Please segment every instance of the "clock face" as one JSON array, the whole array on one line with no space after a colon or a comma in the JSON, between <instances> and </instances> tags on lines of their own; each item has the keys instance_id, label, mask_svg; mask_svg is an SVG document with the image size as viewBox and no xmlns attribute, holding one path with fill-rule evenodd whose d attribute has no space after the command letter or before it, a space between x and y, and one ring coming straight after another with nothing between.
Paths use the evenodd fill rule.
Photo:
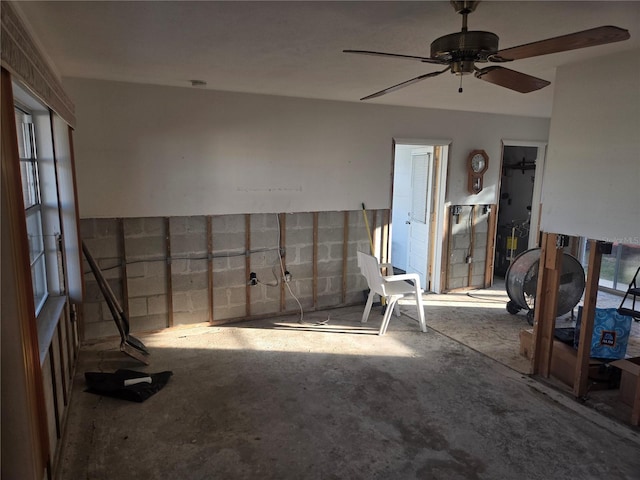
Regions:
<instances>
[{"instance_id":1,"label":"clock face","mask_svg":"<svg viewBox=\"0 0 640 480\"><path fill-rule=\"evenodd\" d=\"M471 162L471 167L473 171L477 173L481 171L485 168L486 162L484 156L480 154L476 154L472 157Z\"/></svg>"}]
</instances>

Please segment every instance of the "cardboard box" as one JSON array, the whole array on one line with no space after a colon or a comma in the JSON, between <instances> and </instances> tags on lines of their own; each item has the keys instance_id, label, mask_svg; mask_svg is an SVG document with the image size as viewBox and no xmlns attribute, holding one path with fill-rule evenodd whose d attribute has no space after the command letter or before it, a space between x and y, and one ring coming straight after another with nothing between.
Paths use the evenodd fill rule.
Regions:
<instances>
[{"instance_id":1,"label":"cardboard box","mask_svg":"<svg viewBox=\"0 0 640 480\"><path fill-rule=\"evenodd\" d=\"M611 365L619 368L622 372L620 387L620 398L622 402L630 405L632 409L631 424L636 426L640 425L640 357L635 357L611 362Z\"/></svg>"}]
</instances>

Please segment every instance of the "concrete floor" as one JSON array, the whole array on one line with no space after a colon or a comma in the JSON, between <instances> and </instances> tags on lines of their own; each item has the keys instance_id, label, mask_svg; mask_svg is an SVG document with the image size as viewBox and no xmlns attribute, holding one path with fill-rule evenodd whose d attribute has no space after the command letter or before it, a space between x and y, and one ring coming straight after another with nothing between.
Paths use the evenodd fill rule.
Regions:
<instances>
[{"instance_id":1,"label":"concrete floor","mask_svg":"<svg viewBox=\"0 0 640 480\"><path fill-rule=\"evenodd\" d=\"M430 328L428 333L420 333L417 324L406 315L392 319L387 336L374 335L382 317L374 312L365 328L359 322L362 306L305 315L304 325L295 317L264 320L222 327L202 326L140 336L152 353L151 366L141 367L119 352L114 341L83 347L77 369L59 471L61 479L107 479L132 478L157 479L531 479L640 479L639 432L606 418L534 380ZM166 387L141 405L83 392L85 371L114 371L120 367L149 372L172 370L174 375ZM434 318L427 307L428 326Z\"/></svg>"}]
</instances>

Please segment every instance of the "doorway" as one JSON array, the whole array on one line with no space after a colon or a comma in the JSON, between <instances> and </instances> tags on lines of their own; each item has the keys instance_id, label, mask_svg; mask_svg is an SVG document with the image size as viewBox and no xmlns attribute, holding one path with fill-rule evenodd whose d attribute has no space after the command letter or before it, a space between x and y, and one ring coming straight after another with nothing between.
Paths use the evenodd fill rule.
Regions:
<instances>
[{"instance_id":1,"label":"doorway","mask_svg":"<svg viewBox=\"0 0 640 480\"><path fill-rule=\"evenodd\" d=\"M391 251L390 256L392 265L396 271L419 274L422 289L439 292L441 245L435 240L442 237L442 222L444 199L444 184L443 172L446 172L446 161L448 150L448 142L406 141L394 141L391 235L390 243Z\"/></svg>"},{"instance_id":2,"label":"doorway","mask_svg":"<svg viewBox=\"0 0 640 480\"><path fill-rule=\"evenodd\" d=\"M528 249L538 246L539 242L539 219L541 203L541 186L545 149L545 145L514 142L510 143L503 142L502 165L500 185L494 263L494 276L505 277L508 267L517 256Z\"/></svg>"}]
</instances>

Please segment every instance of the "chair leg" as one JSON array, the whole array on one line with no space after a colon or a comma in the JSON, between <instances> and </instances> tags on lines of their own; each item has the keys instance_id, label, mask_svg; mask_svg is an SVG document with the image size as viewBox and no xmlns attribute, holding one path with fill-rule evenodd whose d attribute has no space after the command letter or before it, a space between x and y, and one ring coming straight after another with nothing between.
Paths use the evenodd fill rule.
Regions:
<instances>
[{"instance_id":1,"label":"chair leg","mask_svg":"<svg viewBox=\"0 0 640 480\"><path fill-rule=\"evenodd\" d=\"M427 331L424 310L424 306L422 297L422 293L416 288L416 305L418 312L419 319L421 331L426 332Z\"/></svg>"},{"instance_id":2,"label":"chair leg","mask_svg":"<svg viewBox=\"0 0 640 480\"><path fill-rule=\"evenodd\" d=\"M373 290L370 290L365 307L361 321L361 323L366 323L367 321L372 307L373 301L375 294Z\"/></svg>"},{"instance_id":3,"label":"chair leg","mask_svg":"<svg viewBox=\"0 0 640 480\"><path fill-rule=\"evenodd\" d=\"M385 334L389 324L391 316L398 300L398 298L394 296L388 298L388 303L379 332L380 336Z\"/></svg>"}]
</instances>

